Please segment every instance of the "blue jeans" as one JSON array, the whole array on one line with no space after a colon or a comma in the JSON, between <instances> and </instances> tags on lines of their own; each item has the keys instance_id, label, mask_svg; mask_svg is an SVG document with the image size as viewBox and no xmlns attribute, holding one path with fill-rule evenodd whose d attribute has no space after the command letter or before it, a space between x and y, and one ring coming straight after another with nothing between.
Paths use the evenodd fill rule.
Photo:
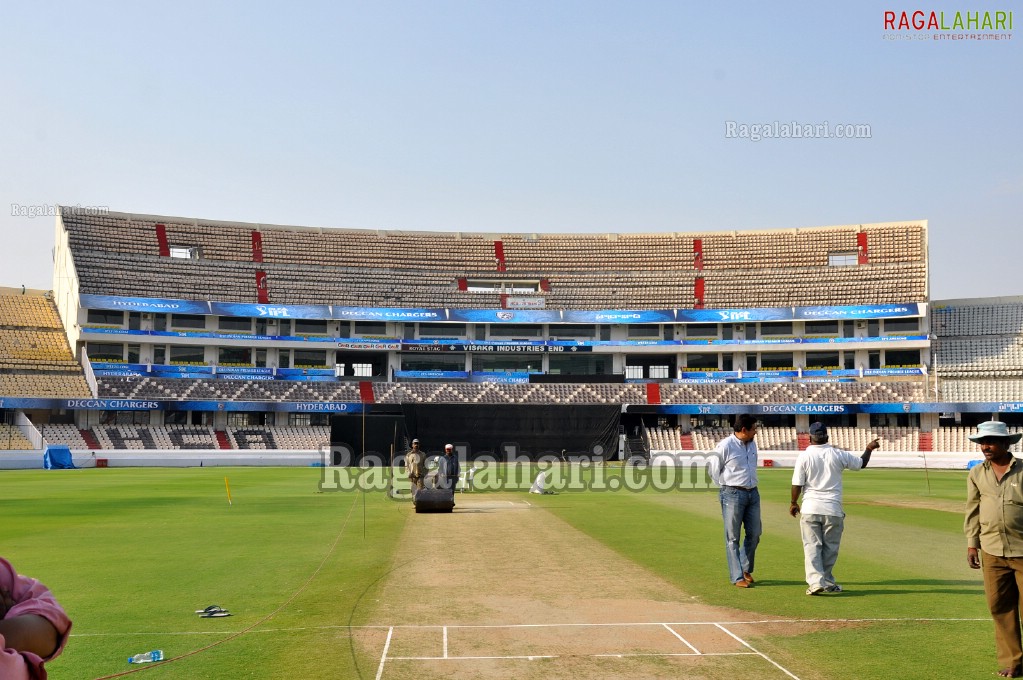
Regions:
<instances>
[{"instance_id":1,"label":"blue jeans","mask_svg":"<svg viewBox=\"0 0 1023 680\"><path fill-rule=\"evenodd\" d=\"M746 490L735 487L722 486L719 491L724 527L727 560L730 577L733 583L743 579L744 572L750 573L754 571L755 553L762 531L760 508L760 497L758 489ZM740 545L743 529L745 529L745 536Z\"/></svg>"}]
</instances>

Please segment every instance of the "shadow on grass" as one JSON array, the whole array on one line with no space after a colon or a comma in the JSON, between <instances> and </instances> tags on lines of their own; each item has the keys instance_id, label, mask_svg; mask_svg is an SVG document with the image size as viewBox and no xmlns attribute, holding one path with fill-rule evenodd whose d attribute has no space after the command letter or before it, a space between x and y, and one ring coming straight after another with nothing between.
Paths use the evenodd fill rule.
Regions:
<instances>
[{"instance_id":1,"label":"shadow on grass","mask_svg":"<svg viewBox=\"0 0 1023 680\"><path fill-rule=\"evenodd\" d=\"M843 593L830 595L841 597L854 597L872 595L885 595L932 594L967 595L974 597L983 594L983 583L971 580L921 579L894 579L892 580L866 581L841 581L844 589Z\"/></svg>"}]
</instances>

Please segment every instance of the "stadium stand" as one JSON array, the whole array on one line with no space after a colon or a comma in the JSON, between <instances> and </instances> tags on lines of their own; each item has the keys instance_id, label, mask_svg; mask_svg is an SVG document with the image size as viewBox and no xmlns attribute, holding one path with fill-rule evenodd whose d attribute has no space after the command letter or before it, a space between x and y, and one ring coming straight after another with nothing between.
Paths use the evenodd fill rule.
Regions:
<instances>
[{"instance_id":1,"label":"stadium stand","mask_svg":"<svg viewBox=\"0 0 1023 680\"><path fill-rule=\"evenodd\" d=\"M0 450L25 450L34 448L28 440L24 436L18 427L14 425L0 424Z\"/></svg>"},{"instance_id":2,"label":"stadium stand","mask_svg":"<svg viewBox=\"0 0 1023 680\"><path fill-rule=\"evenodd\" d=\"M554 234L477 234L325 229L195 221L125 214L87 215L64 212L63 223L69 235L83 293L256 302L255 275L265 270L273 300L297 304L378 305L385 295L409 305L436 307L493 307L499 291L483 293L458 290L457 279L484 276L489 280L545 278L550 286L543 294L551 308L620 309L624 299L635 309L691 306L696 276L704 278L708 307L879 303L924 300L927 296L925 227L920 223L814 228L761 232L576 235ZM860 232L870 238L870 264L858 267L829 267L829 257L836 252L856 252ZM169 243L198 255L197 260L161 257L155 229L163 223ZM262 262L253 262L251 242L254 230L262 237ZM703 241L703 271L694 268L693 243ZM500 269L496 265L497 243L501 245ZM138 270L152 271L152 277L137 277Z\"/></svg>"},{"instance_id":3,"label":"stadium stand","mask_svg":"<svg viewBox=\"0 0 1023 680\"><path fill-rule=\"evenodd\" d=\"M80 367L71 351L59 315L51 300L39 291L22 291L8 288L0 288L0 396L31 397L60 397L69 398L93 396Z\"/></svg>"}]
</instances>

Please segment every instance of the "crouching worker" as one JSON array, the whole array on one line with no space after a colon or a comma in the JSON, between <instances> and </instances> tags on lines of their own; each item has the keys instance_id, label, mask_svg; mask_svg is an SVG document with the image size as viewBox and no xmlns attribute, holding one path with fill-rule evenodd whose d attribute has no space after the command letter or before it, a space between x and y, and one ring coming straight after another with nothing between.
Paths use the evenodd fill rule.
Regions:
<instances>
[{"instance_id":1,"label":"crouching worker","mask_svg":"<svg viewBox=\"0 0 1023 680\"><path fill-rule=\"evenodd\" d=\"M7 560L0 558L0 661L0 678L7 680L46 679L46 672L42 664L57 657L65 646L71 626L71 622L50 591L37 580L18 574Z\"/></svg>"}]
</instances>

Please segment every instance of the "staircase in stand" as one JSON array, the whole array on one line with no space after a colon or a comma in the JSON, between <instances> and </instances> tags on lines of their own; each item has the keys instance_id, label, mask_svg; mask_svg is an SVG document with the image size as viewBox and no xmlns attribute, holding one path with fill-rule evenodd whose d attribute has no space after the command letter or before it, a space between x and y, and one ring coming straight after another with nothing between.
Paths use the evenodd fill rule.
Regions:
<instances>
[{"instance_id":1,"label":"staircase in stand","mask_svg":"<svg viewBox=\"0 0 1023 680\"><path fill-rule=\"evenodd\" d=\"M919 441L918 445L921 452L929 452L933 451L933 434L930 432L919 432Z\"/></svg>"},{"instance_id":2,"label":"staircase in stand","mask_svg":"<svg viewBox=\"0 0 1023 680\"><path fill-rule=\"evenodd\" d=\"M90 450L101 450L103 447L91 430L85 429L87 430L80 430L80 433Z\"/></svg>"},{"instance_id":3,"label":"staircase in stand","mask_svg":"<svg viewBox=\"0 0 1023 680\"><path fill-rule=\"evenodd\" d=\"M216 431L215 435L220 449L234 449L227 434L225 431Z\"/></svg>"},{"instance_id":4,"label":"staircase in stand","mask_svg":"<svg viewBox=\"0 0 1023 680\"><path fill-rule=\"evenodd\" d=\"M798 447L800 451L807 449L810 444L810 439L808 433L797 433L797 439Z\"/></svg>"},{"instance_id":5,"label":"staircase in stand","mask_svg":"<svg viewBox=\"0 0 1023 680\"><path fill-rule=\"evenodd\" d=\"M691 433L682 433L680 439L681 449L689 451L695 450L695 447Z\"/></svg>"}]
</instances>

